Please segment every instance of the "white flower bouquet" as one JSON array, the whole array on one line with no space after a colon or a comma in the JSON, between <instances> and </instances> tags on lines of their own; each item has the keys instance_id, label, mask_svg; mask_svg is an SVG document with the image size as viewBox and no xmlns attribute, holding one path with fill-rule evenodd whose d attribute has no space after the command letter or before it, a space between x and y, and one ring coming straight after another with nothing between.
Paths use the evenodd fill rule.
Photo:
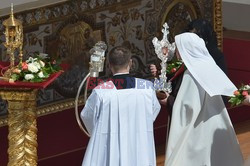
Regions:
<instances>
[{"instance_id":1,"label":"white flower bouquet","mask_svg":"<svg viewBox=\"0 0 250 166\"><path fill-rule=\"evenodd\" d=\"M24 62L16 67L13 71L11 77L11 82L19 81L34 82L42 82L47 78L53 73L57 72L57 71L61 70L60 64L55 60L51 61L47 54L39 53L41 54L37 54L33 57L29 57L29 59Z\"/></svg>"}]
</instances>

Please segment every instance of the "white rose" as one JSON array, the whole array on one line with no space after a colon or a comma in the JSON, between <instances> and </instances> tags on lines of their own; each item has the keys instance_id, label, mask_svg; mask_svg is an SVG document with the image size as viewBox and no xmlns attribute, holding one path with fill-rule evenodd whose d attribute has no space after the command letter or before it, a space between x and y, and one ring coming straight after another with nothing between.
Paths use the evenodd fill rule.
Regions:
<instances>
[{"instance_id":1,"label":"white rose","mask_svg":"<svg viewBox=\"0 0 250 166\"><path fill-rule=\"evenodd\" d=\"M39 70L41 67L40 63L38 63L37 61L33 63Z\"/></svg>"},{"instance_id":2,"label":"white rose","mask_svg":"<svg viewBox=\"0 0 250 166\"><path fill-rule=\"evenodd\" d=\"M44 68L45 64L44 62L40 60L39 62L42 68L43 66Z\"/></svg>"},{"instance_id":3,"label":"white rose","mask_svg":"<svg viewBox=\"0 0 250 166\"><path fill-rule=\"evenodd\" d=\"M39 69L38 70L37 66L32 63L29 63L28 66L28 70L32 72L33 73L37 73Z\"/></svg>"},{"instance_id":4,"label":"white rose","mask_svg":"<svg viewBox=\"0 0 250 166\"><path fill-rule=\"evenodd\" d=\"M26 74L25 77L26 80L32 80L34 77L34 75L32 74Z\"/></svg>"},{"instance_id":5,"label":"white rose","mask_svg":"<svg viewBox=\"0 0 250 166\"><path fill-rule=\"evenodd\" d=\"M38 75L40 78L44 78L45 77L42 71L41 70L38 74Z\"/></svg>"}]
</instances>

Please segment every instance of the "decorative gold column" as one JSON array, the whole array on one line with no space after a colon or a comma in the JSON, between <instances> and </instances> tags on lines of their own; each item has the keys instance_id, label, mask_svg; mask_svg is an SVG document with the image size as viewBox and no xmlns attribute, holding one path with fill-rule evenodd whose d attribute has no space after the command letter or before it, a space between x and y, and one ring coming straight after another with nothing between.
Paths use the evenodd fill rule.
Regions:
<instances>
[{"instance_id":1,"label":"decorative gold column","mask_svg":"<svg viewBox=\"0 0 250 166\"><path fill-rule=\"evenodd\" d=\"M8 101L8 116L9 136L8 134L9 146L8 151L9 159L8 166L37 166L37 138L36 105L36 101L37 89L12 89L0 89L0 94L3 99Z\"/></svg>"},{"instance_id":2,"label":"decorative gold column","mask_svg":"<svg viewBox=\"0 0 250 166\"><path fill-rule=\"evenodd\" d=\"M223 50L223 31L222 16L222 0L214 0L214 29L217 34L218 47L222 50Z\"/></svg>"}]
</instances>

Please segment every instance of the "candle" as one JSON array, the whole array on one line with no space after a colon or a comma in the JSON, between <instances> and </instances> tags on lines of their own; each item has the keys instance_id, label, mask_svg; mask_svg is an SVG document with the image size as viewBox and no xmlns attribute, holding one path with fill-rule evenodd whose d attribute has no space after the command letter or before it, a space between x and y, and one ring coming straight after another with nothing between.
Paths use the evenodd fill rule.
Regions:
<instances>
[{"instance_id":1,"label":"candle","mask_svg":"<svg viewBox=\"0 0 250 166\"><path fill-rule=\"evenodd\" d=\"M11 13L13 13L13 3L11 3Z\"/></svg>"}]
</instances>

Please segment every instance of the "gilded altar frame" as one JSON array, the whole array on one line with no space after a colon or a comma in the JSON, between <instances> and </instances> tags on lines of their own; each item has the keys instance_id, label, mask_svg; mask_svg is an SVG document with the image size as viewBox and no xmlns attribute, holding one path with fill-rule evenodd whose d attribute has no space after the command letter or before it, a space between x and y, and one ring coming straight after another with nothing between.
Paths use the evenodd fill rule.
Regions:
<instances>
[{"instance_id":1,"label":"gilded altar frame","mask_svg":"<svg viewBox=\"0 0 250 166\"><path fill-rule=\"evenodd\" d=\"M218 47L221 49L223 49L223 44L222 46L223 40L223 34L222 15L222 0L203 0L199 1L191 0L169 0L168 3L165 3L165 8L163 7L165 10L161 16L161 20L162 20L159 26L161 27L168 18L167 18L173 8L179 4L177 3L183 4L189 8L191 14L192 19L200 18L204 18L210 21L212 24L217 35ZM212 6L209 5L213 4L212 5ZM212 14L212 15L209 14L213 13ZM203 10L205 11L200 11Z\"/></svg>"},{"instance_id":2,"label":"gilded altar frame","mask_svg":"<svg viewBox=\"0 0 250 166\"><path fill-rule=\"evenodd\" d=\"M89 1L81 0L75 0L73 1L68 1L48 6L30 10L18 13L16 15L18 19L25 20L24 28L25 32L30 30L35 29L41 25L60 21L64 21L72 18L72 16L78 16L83 15L91 19L96 19L96 13L103 11L113 12L122 11L126 7L137 7L142 4L143 0L130 0L112 1L112 3L92 5ZM223 30L222 25L222 0L212 0L208 1L204 0L151 0L153 4L152 10L159 12L160 20L158 20L158 27L162 27L163 22L165 21L169 13L176 4L181 3L186 4L194 14L193 18L202 17L209 18L213 24L215 30L217 34L218 42L218 46L222 49ZM65 100L55 102L39 107L38 106L37 115L41 116L69 109L74 107L74 98L70 98ZM6 116L0 117L0 126L3 126L7 124L7 120ZM158 9L154 5L157 3L162 4L163 9L158 11ZM108 39L105 35L105 27L108 25L104 25L102 29L104 31L103 35L103 39ZM45 18L49 15L44 15L50 11L52 12L49 16L49 20ZM0 21L6 19L7 15L0 18ZM80 99L79 105L83 105L83 99ZM59 9L61 9L61 15L62 16L58 17ZM209 5L209 11L206 13L205 11ZM73 8L77 8L77 10L72 10ZM145 35L143 36L147 38L149 36ZM212 8L211 5L210 1L212 2ZM88 6L88 8L85 7ZM40 13L40 15L37 14Z\"/></svg>"}]
</instances>

